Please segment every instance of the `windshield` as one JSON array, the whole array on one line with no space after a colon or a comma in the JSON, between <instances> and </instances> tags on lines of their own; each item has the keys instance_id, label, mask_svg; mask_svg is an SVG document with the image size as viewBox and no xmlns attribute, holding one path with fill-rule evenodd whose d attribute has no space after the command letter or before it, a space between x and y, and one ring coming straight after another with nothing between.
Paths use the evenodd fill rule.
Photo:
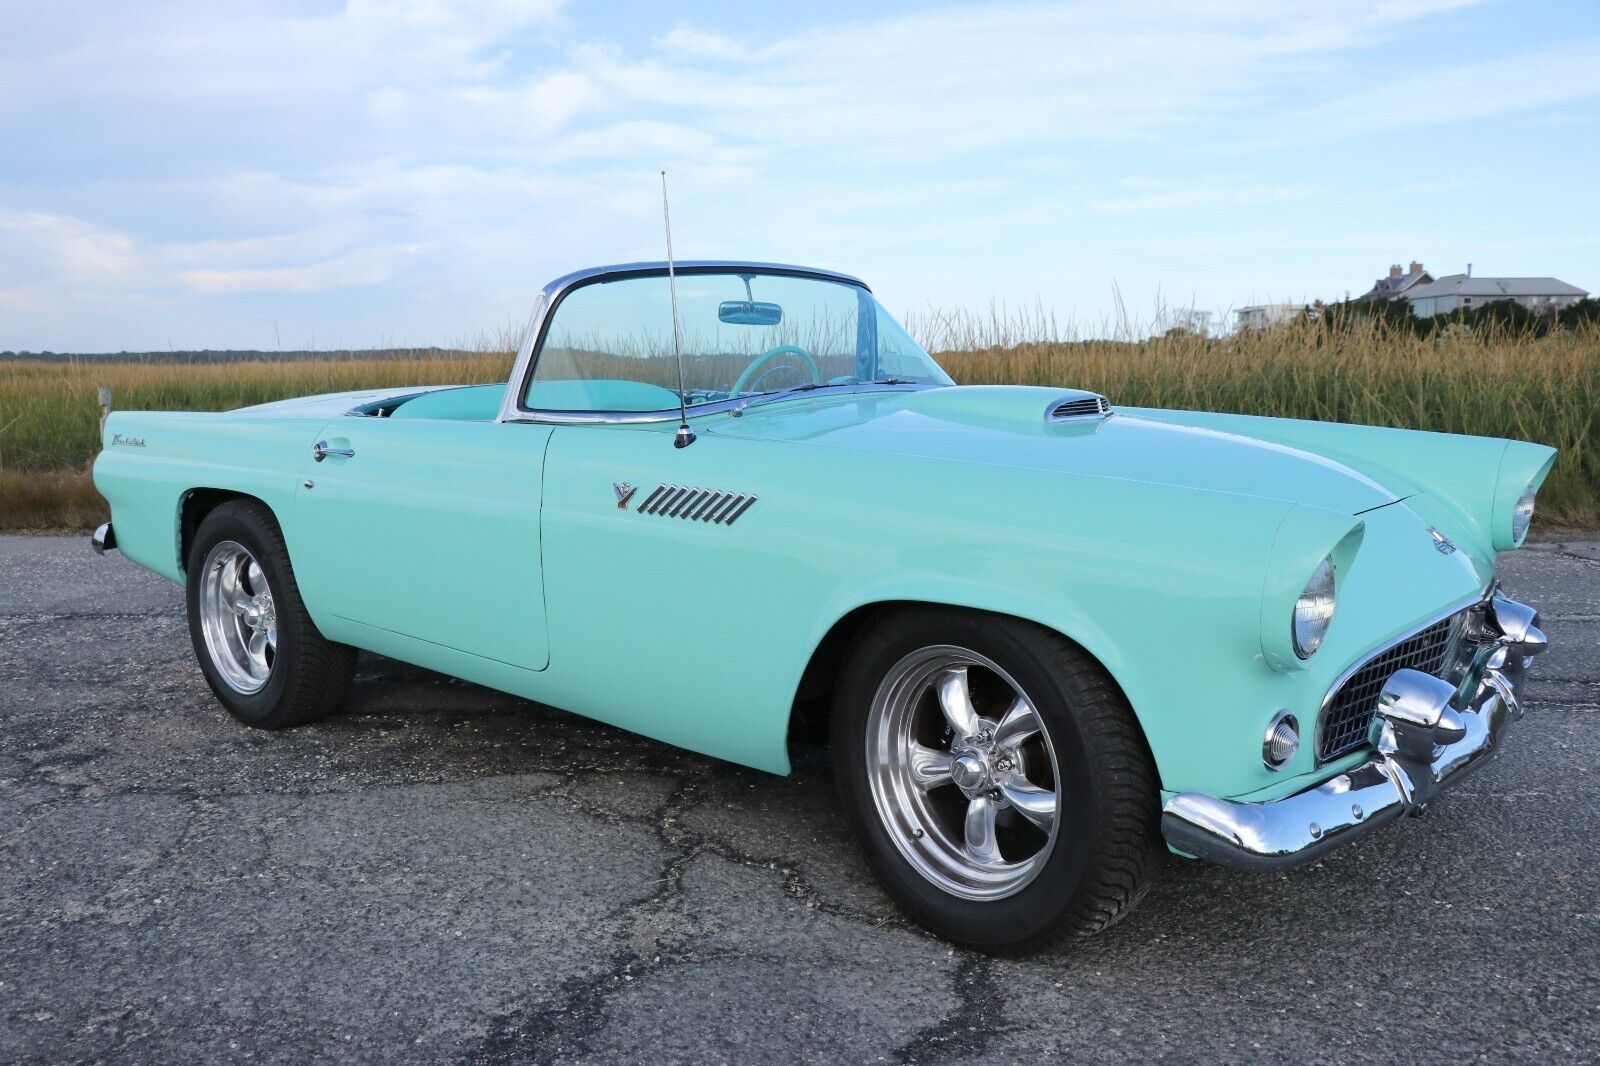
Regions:
<instances>
[{"instance_id":1,"label":"windshield","mask_svg":"<svg viewBox=\"0 0 1600 1066\"><path fill-rule=\"evenodd\" d=\"M950 378L865 290L858 286L823 278L731 271L679 273L675 282L683 352L685 400L691 405L828 385L880 383L952 384ZM665 273L586 283L564 295L552 312L522 405L530 409L574 411L662 411L678 406L678 369L674 351L672 299Z\"/></svg>"}]
</instances>

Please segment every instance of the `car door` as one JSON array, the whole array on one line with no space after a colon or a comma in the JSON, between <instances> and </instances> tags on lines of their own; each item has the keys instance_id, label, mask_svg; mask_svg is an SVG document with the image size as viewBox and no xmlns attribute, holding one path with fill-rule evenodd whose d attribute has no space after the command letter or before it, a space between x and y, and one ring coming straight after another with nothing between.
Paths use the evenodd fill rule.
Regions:
<instances>
[{"instance_id":1,"label":"car door","mask_svg":"<svg viewBox=\"0 0 1600 1066\"><path fill-rule=\"evenodd\" d=\"M537 425L436 419L345 416L324 429L325 456L314 460L310 440L296 503L291 550L300 584L312 614L354 623L529 670L543 670L549 661L539 541L542 467L551 429Z\"/></svg>"},{"instance_id":2,"label":"car door","mask_svg":"<svg viewBox=\"0 0 1600 1066\"><path fill-rule=\"evenodd\" d=\"M837 581L829 555L836 549L802 520L815 486L799 471L811 454L791 446L720 437L707 428L690 448L673 448L674 422L652 425L558 426L548 449L542 536L551 627L550 703L674 744L778 772L785 772L784 724L811 638Z\"/></svg>"}]
</instances>

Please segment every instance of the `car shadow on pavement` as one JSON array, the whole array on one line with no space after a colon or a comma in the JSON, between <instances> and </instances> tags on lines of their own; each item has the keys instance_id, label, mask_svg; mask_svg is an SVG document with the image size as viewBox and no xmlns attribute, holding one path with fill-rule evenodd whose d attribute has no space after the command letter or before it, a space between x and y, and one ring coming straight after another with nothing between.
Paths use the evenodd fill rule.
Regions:
<instances>
[{"instance_id":1,"label":"car shadow on pavement","mask_svg":"<svg viewBox=\"0 0 1600 1066\"><path fill-rule=\"evenodd\" d=\"M872 880L838 809L828 748L819 742L792 745L792 775L781 777L699 755L572 714L378 656L363 654L351 698L342 714L313 728L333 744L354 741L405 779L466 780L515 775L544 775L553 779L545 794L574 802L591 816L648 824L659 817L663 803L674 802L674 821L706 849L751 865L782 871L789 882L784 893L801 906L855 915L873 926L915 931ZM1126 942L1189 941L1192 949L1209 943L1217 925L1266 884L1283 884L1283 878L1259 878L1172 858L1133 917L1090 940L1076 942L1051 954L1115 951ZM1281 922L1310 921L1313 909L1326 916L1325 901L1306 901L1299 915L1294 890L1278 890Z\"/></svg>"}]
</instances>

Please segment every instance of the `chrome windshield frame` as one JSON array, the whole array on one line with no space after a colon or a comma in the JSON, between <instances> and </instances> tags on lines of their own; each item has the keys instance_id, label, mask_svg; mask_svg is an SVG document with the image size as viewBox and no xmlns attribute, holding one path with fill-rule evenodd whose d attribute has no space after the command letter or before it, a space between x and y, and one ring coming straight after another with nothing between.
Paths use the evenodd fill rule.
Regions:
<instances>
[{"instance_id":1,"label":"chrome windshield frame","mask_svg":"<svg viewBox=\"0 0 1600 1066\"><path fill-rule=\"evenodd\" d=\"M678 419L678 407L654 411L573 411L527 408L521 403L531 381L546 328L562 298L575 289L595 282L667 274L666 261L650 261L595 267L570 273L547 284L536 301L515 360L497 421L563 424L644 423ZM674 271L679 275L739 272L809 278L851 285L871 293L870 287L859 278L835 271L785 264L728 260L699 260L674 263ZM854 383L832 386L797 394L796 398L870 389L902 391L907 386ZM749 401L750 397L739 397L691 406L690 417L731 410ZM917 387L930 387L926 382Z\"/></svg>"}]
</instances>

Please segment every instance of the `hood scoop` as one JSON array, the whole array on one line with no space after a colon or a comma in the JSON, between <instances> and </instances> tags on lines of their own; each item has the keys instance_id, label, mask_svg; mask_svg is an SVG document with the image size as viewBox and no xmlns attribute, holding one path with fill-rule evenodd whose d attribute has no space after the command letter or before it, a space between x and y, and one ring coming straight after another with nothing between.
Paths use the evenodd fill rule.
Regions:
<instances>
[{"instance_id":1,"label":"hood scoop","mask_svg":"<svg viewBox=\"0 0 1600 1066\"><path fill-rule=\"evenodd\" d=\"M1111 406L1107 398L1098 394L1078 392L1052 400L1046 410L1045 420L1047 424L1068 421L1106 418L1111 412Z\"/></svg>"}]
</instances>

